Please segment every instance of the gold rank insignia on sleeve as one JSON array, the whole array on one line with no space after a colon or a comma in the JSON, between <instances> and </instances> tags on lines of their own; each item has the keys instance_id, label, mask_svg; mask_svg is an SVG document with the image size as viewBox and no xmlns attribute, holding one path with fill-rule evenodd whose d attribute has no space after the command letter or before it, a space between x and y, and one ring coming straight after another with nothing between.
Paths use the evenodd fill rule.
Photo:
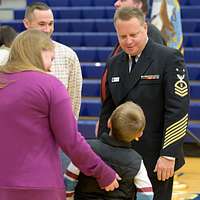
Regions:
<instances>
[{"instance_id":1,"label":"gold rank insignia on sleeve","mask_svg":"<svg viewBox=\"0 0 200 200\"><path fill-rule=\"evenodd\" d=\"M186 134L186 130L188 121L188 114L186 114L183 118L171 125L166 129L164 142L163 149L170 145L171 144L175 142L181 138Z\"/></svg>"},{"instance_id":2,"label":"gold rank insignia on sleeve","mask_svg":"<svg viewBox=\"0 0 200 200\"><path fill-rule=\"evenodd\" d=\"M179 96L183 97L187 95L188 95L188 86L184 79L185 78L185 74L177 74L178 81L176 81L175 86L175 94L179 95ZM178 69L177 70L178 72Z\"/></svg>"}]
</instances>

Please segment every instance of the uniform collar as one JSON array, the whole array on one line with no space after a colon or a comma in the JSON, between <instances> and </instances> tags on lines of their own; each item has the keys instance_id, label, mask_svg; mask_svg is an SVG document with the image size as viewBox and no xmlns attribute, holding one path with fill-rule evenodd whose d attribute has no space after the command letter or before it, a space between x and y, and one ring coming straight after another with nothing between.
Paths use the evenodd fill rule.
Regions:
<instances>
[{"instance_id":1,"label":"uniform collar","mask_svg":"<svg viewBox=\"0 0 200 200\"><path fill-rule=\"evenodd\" d=\"M141 55L143 51L147 45L147 44L149 40L149 38L147 36L146 44L144 48L140 54L136 55L135 56L135 61L137 64L137 62ZM128 55L129 59L129 61L132 60L131 55Z\"/></svg>"}]
</instances>

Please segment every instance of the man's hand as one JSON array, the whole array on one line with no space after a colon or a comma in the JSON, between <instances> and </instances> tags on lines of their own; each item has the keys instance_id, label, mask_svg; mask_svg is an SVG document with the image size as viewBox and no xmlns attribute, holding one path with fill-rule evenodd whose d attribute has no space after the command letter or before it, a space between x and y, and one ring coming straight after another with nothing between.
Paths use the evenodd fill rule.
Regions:
<instances>
[{"instance_id":1,"label":"man's hand","mask_svg":"<svg viewBox=\"0 0 200 200\"><path fill-rule=\"evenodd\" d=\"M173 177L174 173L175 160L168 159L164 157L159 157L159 158L155 167L154 172L157 172L157 177L159 181L164 181L170 178L171 177Z\"/></svg>"},{"instance_id":2,"label":"man's hand","mask_svg":"<svg viewBox=\"0 0 200 200\"><path fill-rule=\"evenodd\" d=\"M107 191L112 191L117 188L119 187L119 185L118 180L122 180L121 179L117 173L116 176L116 177L113 182L109 185L103 188L104 189Z\"/></svg>"}]
</instances>

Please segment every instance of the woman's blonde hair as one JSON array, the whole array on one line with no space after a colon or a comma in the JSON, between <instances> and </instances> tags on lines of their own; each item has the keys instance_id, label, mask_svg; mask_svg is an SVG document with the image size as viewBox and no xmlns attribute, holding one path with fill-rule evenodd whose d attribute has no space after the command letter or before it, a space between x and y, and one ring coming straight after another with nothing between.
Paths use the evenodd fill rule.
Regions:
<instances>
[{"instance_id":1,"label":"woman's blonde hair","mask_svg":"<svg viewBox=\"0 0 200 200\"><path fill-rule=\"evenodd\" d=\"M12 43L9 57L8 62L4 65L0 67L0 73L11 73L25 71L27 70L46 71L44 66L43 63L41 54L43 50L52 50L54 49L54 45L52 41L47 34L44 33L40 31L34 29L30 29L23 32L18 35Z\"/></svg>"},{"instance_id":2,"label":"woman's blonde hair","mask_svg":"<svg viewBox=\"0 0 200 200\"><path fill-rule=\"evenodd\" d=\"M38 71L45 72L46 70L44 66L41 53L46 50L52 50L54 49L54 45L52 41L47 34L44 33L40 31L34 29L30 29L23 32L18 35L13 42L11 46L11 48L9 58L6 64L0 67L0 74L7 73L12 73L26 71ZM0 76L0 88L3 88L7 86L10 82L6 80Z\"/></svg>"}]
</instances>

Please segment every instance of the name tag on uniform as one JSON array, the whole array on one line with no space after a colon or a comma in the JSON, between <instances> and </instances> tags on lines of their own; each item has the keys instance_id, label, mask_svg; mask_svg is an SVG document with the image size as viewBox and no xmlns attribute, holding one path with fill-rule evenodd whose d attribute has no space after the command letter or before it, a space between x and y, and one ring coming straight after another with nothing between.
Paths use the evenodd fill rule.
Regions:
<instances>
[{"instance_id":1,"label":"name tag on uniform","mask_svg":"<svg viewBox=\"0 0 200 200\"><path fill-rule=\"evenodd\" d=\"M145 80L156 80L160 78L160 75L144 75L140 77L142 78L140 79Z\"/></svg>"},{"instance_id":2,"label":"name tag on uniform","mask_svg":"<svg viewBox=\"0 0 200 200\"><path fill-rule=\"evenodd\" d=\"M112 78L111 82L114 83L119 82L120 81L120 77L112 77Z\"/></svg>"}]
</instances>

